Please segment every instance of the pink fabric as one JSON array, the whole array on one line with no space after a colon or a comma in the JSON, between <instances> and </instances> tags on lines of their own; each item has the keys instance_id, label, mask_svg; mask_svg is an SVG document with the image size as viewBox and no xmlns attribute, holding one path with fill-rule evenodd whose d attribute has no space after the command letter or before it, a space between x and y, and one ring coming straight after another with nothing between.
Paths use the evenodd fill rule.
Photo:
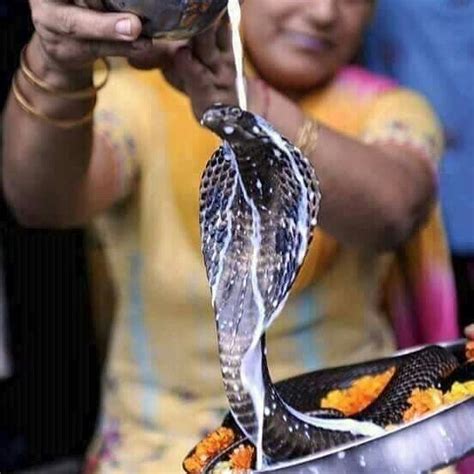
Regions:
<instances>
[{"instance_id":1,"label":"pink fabric","mask_svg":"<svg viewBox=\"0 0 474 474\"><path fill-rule=\"evenodd\" d=\"M418 280L411 289L408 281L399 281L392 300L393 320L398 346L404 348L422 344L428 344L457 339L460 335L457 319L457 304L454 280L452 273L445 268L436 268L436 265L428 265L421 271Z\"/></svg>"},{"instance_id":2,"label":"pink fabric","mask_svg":"<svg viewBox=\"0 0 474 474\"><path fill-rule=\"evenodd\" d=\"M461 474L474 474L474 456L471 456L458 463L457 468L458 473Z\"/></svg>"},{"instance_id":3,"label":"pink fabric","mask_svg":"<svg viewBox=\"0 0 474 474\"><path fill-rule=\"evenodd\" d=\"M419 330L420 343L434 343L459 338L459 330L457 320L457 306L455 285L453 276L451 272L447 272L446 269L432 268L431 271L426 273L420 282L416 291L417 295L415 302L415 311L417 315Z\"/></svg>"},{"instance_id":4,"label":"pink fabric","mask_svg":"<svg viewBox=\"0 0 474 474\"><path fill-rule=\"evenodd\" d=\"M397 83L391 79L386 77L377 75L369 71L358 66L350 66L343 69L338 75L336 81L345 87L353 88L356 92L358 97L368 95L380 94L396 87Z\"/></svg>"}]
</instances>

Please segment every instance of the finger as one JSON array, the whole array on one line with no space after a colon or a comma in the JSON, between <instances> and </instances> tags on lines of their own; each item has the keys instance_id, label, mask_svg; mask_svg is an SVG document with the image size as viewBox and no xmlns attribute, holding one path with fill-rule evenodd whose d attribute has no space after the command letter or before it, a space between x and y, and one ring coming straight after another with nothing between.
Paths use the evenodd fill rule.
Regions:
<instances>
[{"instance_id":1,"label":"finger","mask_svg":"<svg viewBox=\"0 0 474 474\"><path fill-rule=\"evenodd\" d=\"M216 45L219 50L223 52L230 52L232 49L232 33L229 22L227 16L225 16L220 24L217 30L216 35Z\"/></svg>"},{"instance_id":2,"label":"finger","mask_svg":"<svg viewBox=\"0 0 474 474\"><path fill-rule=\"evenodd\" d=\"M166 39L164 38L152 38L151 40L153 45L157 47L165 47L174 52L178 51L177 50L183 48L181 47L189 46L189 40Z\"/></svg>"},{"instance_id":3,"label":"finger","mask_svg":"<svg viewBox=\"0 0 474 474\"><path fill-rule=\"evenodd\" d=\"M199 121L205 110L214 103L237 104L237 98L232 96L229 92L229 88L220 88L214 81L213 73L208 70L205 66L194 58L189 50L180 50L176 56L175 63L175 69L184 86L184 90L191 99L194 114Z\"/></svg>"},{"instance_id":4,"label":"finger","mask_svg":"<svg viewBox=\"0 0 474 474\"><path fill-rule=\"evenodd\" d=\"M59 42L53 47L54 51L49 50L48 53L53 59L63 67L68 68L74 68L75 65L89 62L101 57L130 57L147 47L140 41L130 43L107 41L86 41L67 40Z\"/></svg>"},{"instance_id":5,"label":"finger","mask_svg":"<svg viewBox=\"0 0 474 474\"><path fill-rule=\"evenodd\" d=\"M103 11L105 10L102 0L74 0L74 3L79 6L85 7L86 8L90 8L94 10Z\"/></svg>"},{"instance_id":6,"label":"finger","mask_svg":"<svg viewBox=\"0 0 474 474\"><path fill-rule=\"evenodd\" d=\"M220 52L216 44L216 28L214 27L207 30L193 39L192 44L192 52L195 58L203 65L214 72L219 68Z\"/></svg>"},{"instance_id":7,"label":"finger","mask_svg":"<svg viewBox=\"0 0 474 474\"><path fill-rule=\"evenodd\" d=\"M189 73L193 74L194 69L194 65L193 63L197 62L193 57L190 47L185 46L181 48L175 53L174 58L174 63L177 74L181 75L184 79ZM201 63L201 68L205 69L204 67Z\"/></svg>"},{"instance_id":8,"label":"finger","mask_svg":"<svg viewBox=\"0 0 474 474\"><path fill-rule=\"evenodd\" d=\"M124 13L106 13L98 12L76 6L54 3L50 3L43 0L32 0L32 15L35 26L47 29L61 35L82 39L112 40L133 41L140 35L142 27L139 18L132 14Z\"/></svg>"},{"instance_id":9,"label":"finger","mask_svg":"<svg viewBox=\"0 0 474 474\"><path fill-rule=\"evenodd\" d=\"M205 97L211 95L215 98L221 96L227 100L230 97L229 90L234 91L235 77L235 70L231 68L221 70L219 74L215 75L208 70L205 66L194 58L188 48L184 48L177 53L175 57L175 67L176 73L183 81L187 94L194 97Z\"/></svg>"},{"instance_id":10,"label":"finger","mask_svg":"<svg viewBox=\"0 0 474 474\"><path fill-rule=\"evenodd\" d=\"M465 333L466 337L474 341L474 324L471 324L465 328Z\"/></svg>"},{"instance_id":11,"label":"finger","mask_svg":"<svg viewBox=\"0 0 474 474\"><path fill-rule=\"evenodd\" d=\"M209 70L200 62L195 59L194 58L189 48L185 47L180 49L175 55L174 66L176 76L180 78L184 86L187 93L192 96L197 92L203 92L212 87L212 83Z\"/></svg>"},{"instance_id":12,"label":"finger","mask_svg":"<svg viewBox=\"0 0 474 474\"><path fill-rule=\"evenodd\" d=\"M226 89L234 89L236 82L236 75L235 68L231 67L226 67L219 71L219 74L214 77L214 83L217 88Z\"/></svg>"},{"instance_id":13,"label":"finger","mask_svg":"<svg viewBox=\"0 0 474 474\"><path fill-rule=\"evenodd\" d=\"M175 49L174 45L154 43L149 47L145 47L138 49L129 56L129 63L138 69L171 68L173 64L174 60Z\"/></svg>"},{"instance_id":14,"label":"finger","mask_svg":"<svg viewBox=\"0 0 474 474\"><path fill-rule=\"evenodd\" d=\"M107 57L125 57L127 58L142 54L151 49L151 43L145 40L143 41L139 40L131 43L126 43L118 41L87 41L84 43L96 58Z\"/></svg>"},{"instance_id":15,"label":"finger","mask_svg":"<svg viewBox=\"0 0 474 474\"><path fill-rule=\"evenodd\" d=\"M162 71L164 76L168 83L172 85L173 87L181 92L185 92L185 84L182 78L172 69L163 69Z\"/></svg>"}]
</instances>

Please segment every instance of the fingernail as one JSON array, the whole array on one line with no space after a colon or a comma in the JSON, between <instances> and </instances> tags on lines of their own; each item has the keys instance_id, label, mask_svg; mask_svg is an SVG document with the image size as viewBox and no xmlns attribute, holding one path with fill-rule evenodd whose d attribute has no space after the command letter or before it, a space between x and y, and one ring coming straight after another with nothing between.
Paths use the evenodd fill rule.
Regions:
<instances>
[{"instance_id":1,"label":"fingernail","mask_svg":"<svg viewBox=\"0 0 474 474\"><path fill-rule=\"evenodd\" d=\"M129 37L132 36L132 24L130 19L122 19L117 22L115 26L115 30L118 34Z\"/></svg>"}]
</instances>

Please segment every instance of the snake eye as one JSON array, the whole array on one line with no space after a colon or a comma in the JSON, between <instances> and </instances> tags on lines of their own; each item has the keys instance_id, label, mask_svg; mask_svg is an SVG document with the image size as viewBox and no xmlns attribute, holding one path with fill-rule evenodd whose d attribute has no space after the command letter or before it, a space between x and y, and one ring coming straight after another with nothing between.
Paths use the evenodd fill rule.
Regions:
<instances>
[{"instance_id":1,"label":"snake eye","mask_svg":"<svg viewBox=\"0 0 474 474\"><path fill-rule=\"evenodd\" d=\"M230 114L235 117L240 117L241 113L241 109L237 107L232 107L230 110Z\"/></svg>"}]
</instances>

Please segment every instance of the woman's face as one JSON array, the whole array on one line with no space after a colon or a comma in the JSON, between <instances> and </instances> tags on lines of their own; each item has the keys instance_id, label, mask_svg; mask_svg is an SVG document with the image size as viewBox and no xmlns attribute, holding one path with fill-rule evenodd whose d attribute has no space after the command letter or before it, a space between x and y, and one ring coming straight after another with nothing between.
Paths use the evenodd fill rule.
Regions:
<instances>
[{"instance_id":1,"label":"woman's face","mask_svg":"<svg viewBox=\"0 0 474 474\"><path fill-rule=\"evenodd\" d=\"M329 79L343 66L352 60L358 50L363 32L370 19L374 0L244 0L242 26L247 52L262 78L283 91L304 91L322 84Z\"/></svg>"}]
</instances>

